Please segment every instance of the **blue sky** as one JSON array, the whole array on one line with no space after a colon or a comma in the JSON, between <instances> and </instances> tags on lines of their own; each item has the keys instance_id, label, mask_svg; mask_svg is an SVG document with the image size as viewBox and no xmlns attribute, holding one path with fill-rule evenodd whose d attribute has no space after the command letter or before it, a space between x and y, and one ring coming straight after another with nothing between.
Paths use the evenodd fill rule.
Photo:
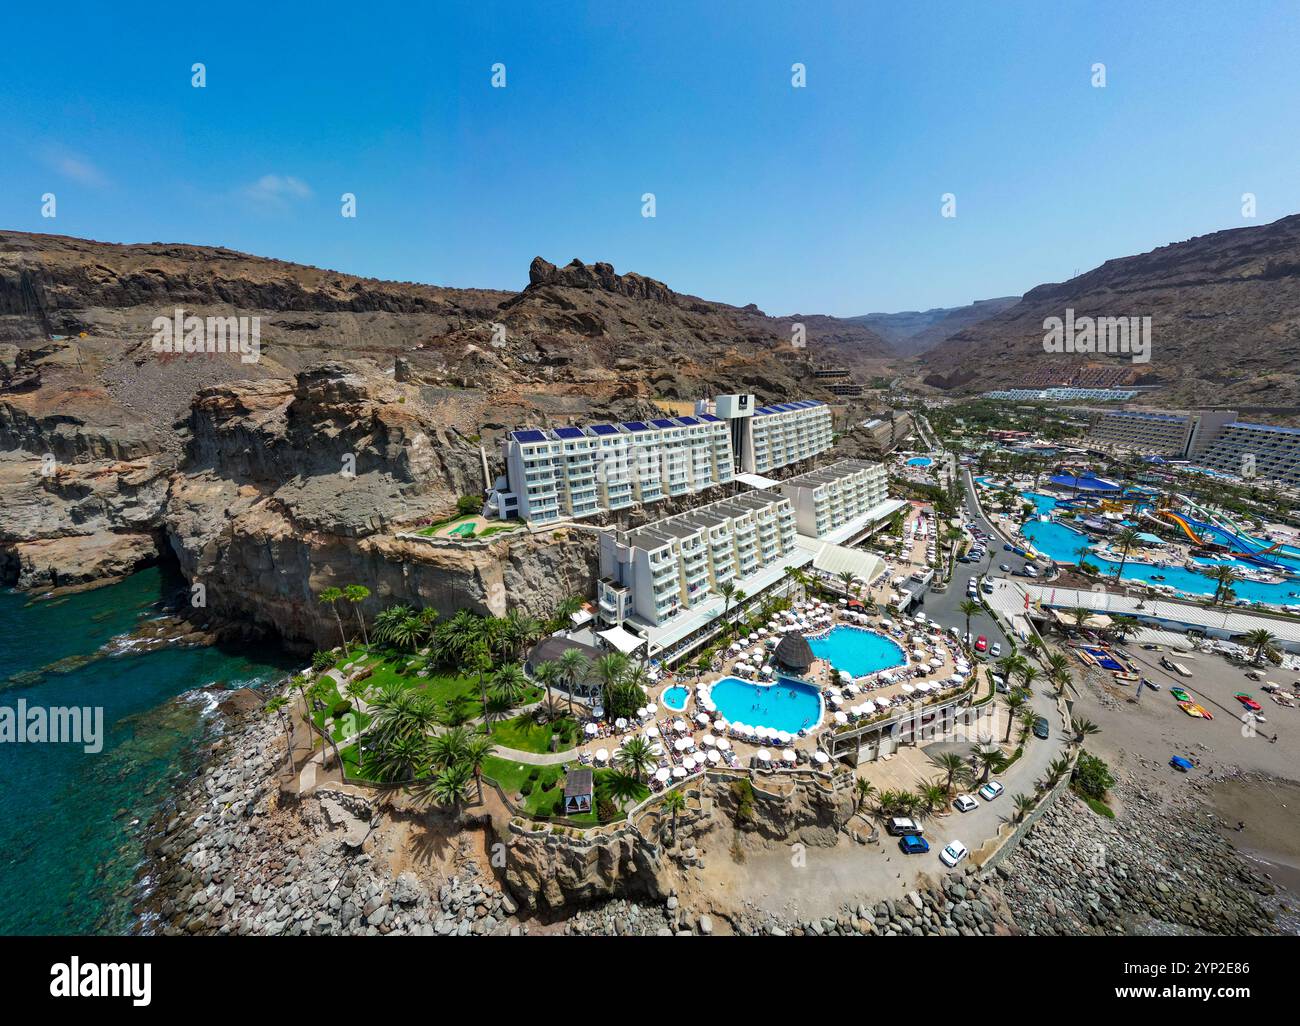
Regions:
<instances>
[{"instance_id":1,"label":"blue sky","mask_svg":"<svg viewBox=\"0 0 1300 1026\"><path fill-rule=\"evenodd\" d=\"M662 279L677 290L774 312L851 314L965 303L1067 278L1107 259L1243 223L1240 195L1255 193L1260 224L1300 209L1300 3L763 3L337 4L324 0L287 13L274 3L21 5L8 9L0 59L0 227L129 242L158 240L210 244L377 277L514 290L525 285L531 258L601 260ZM357 195L357 218L339 216L342 193ZM207 64L207 88L190 87L193 62ZM56 193L58 218L39 216L44 192ZM790 87L792 63L807 66L807 88ZM1092 88L1090 67L1105 62L1107 88ZM507 88L491 88L491 66L506 64ZM942 194L956 194L957 217L940 217ZM657 217L641 217L642 193L656 194Z\"/></svg>"}]
</instances>

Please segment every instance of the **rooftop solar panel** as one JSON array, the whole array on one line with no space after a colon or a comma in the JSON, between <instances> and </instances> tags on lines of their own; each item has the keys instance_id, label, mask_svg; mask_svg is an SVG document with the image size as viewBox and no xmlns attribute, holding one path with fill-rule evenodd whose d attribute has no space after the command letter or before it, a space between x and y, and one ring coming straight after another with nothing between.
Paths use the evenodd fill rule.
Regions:
<instances>
[{"instance_id":1,"label":"rooftop solar panel","mask_svg":"<svg viewBox=\"0 0 1300 1026\"><path fill-rule=\"evenodd\" d=\"M631 432L641 432L650 430L644 422L625 422L621 426Z\"/></svg>"},{"instance_id":2,"label":"rooftop solar panel","mask_svg":"<svg viewBox=\"0 0 1300 1026\"><path fill-rule=\"evenodd\" d=\"M511 437L518 442L529 443L547 441L546 436L541 430L519 430L512 433Z\"/></svg>"},{"instance_id":3,"label":"rooftop solar panel","mask_svg":"<svg viewBox=\"0 0 1300 1026\"><path fill-rule=\"evenodd\" d=\"M721 418L711 414L700 414L700 420L712 423L721 423Z\"/></svg>"},{"instance_id":4,"label":"rooftop solar panel","mask_svg":"<svg viewBox=\"0 0 1300 1026\"><path fill-rule=\"evenodd\" d=\"M670 428L679 426L673 419L656 419L650 422L653 426L661 428Z\"/></svg>"},{"instance_id":5,"label":"rooftop solar panel","mask_svg":"<svg viewBox=\"0 0 1300 1026\"><path fill-rule=\"evenodd\" d=\"M685 416L677 418L678 423L688 426L697 426L701 421L692 416Z\"/></svg>"},{"instance_id":6,"label":"rooftop solar panel","mask_svg":"<svg viewBox=\"0 0 1300 1026\"><path fill-rule=\"evenodd\" d=\"M585 437L584 431L577 427L561 427L554 429L555 436L565 439L580 438Z\"/></svg>"},{"instance_id":7,"label":"rooftop solar panel","mask_svg":"<svg viewBox=\"0 0 1300 1026\"><path fill-rule=\"evenodd\" d=\"M613 435L618 433L618 429L614 425L608 424L591 425L589 429L593 434L603 436Z\"/></svg>"}]
</instances>

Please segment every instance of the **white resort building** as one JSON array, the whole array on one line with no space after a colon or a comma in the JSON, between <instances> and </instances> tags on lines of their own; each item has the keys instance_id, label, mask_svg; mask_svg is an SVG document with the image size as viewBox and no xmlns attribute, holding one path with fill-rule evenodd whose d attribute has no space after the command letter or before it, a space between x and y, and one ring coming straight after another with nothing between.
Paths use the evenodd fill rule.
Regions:
<instances>
[{"instance_id":1,"label":"white resort building","mask_svg":"<svg viewBox=\"0 0 1300 1026\"><path fill-rule=\"evenodd\" d=\"M795 554L797 534L793 510L784 495L765 491L751 491L628 531L606 531L600 537L600 576L597 583L597 619L615 625L632 616L656 626L716 595L726 583L742 584L762 569L776 564L783 568Z\"/></svg>"},{"instance_id":2,"label":"white resort building","mask_svg":"<svg viewBox=\"0 0 1300 1026\"><path fill-rule=\"evenodd\" d=\"M1258 478L1274 480L1293 487L1300 487L1300 429L1235 421L1224 426L1220 434L1197 460L1201 465L1220 472L1244 478Z\"/></svg>"},{"instance_id":3,"label":"white resort building","mask_svg":"<svg viewBox=\"0 0 1300 1026\"><path fill-rule=\"evenodd\" d=\"M698 402L696 414L641 421L512 431L503 444L507 474L489 492L484 515L504 519L517 517L538 526L683 496L732 482L739 470L756 475L816 456L833 446L831 407L813 399L756 408L754 395L727 395Z\"/></svg>"},{"instance_id":4,"label":"white resort building","mask_svg":"<svg viewBox=\"0 0 1300 1026\"><path fill-rule=\"evenodd\" d=\"M824 468L779 482L779 490L790 500L795 512L798 533L815 538L822 537L887 502L887 472L884 464L845 459Z\"/></svg>"}]
</instances>

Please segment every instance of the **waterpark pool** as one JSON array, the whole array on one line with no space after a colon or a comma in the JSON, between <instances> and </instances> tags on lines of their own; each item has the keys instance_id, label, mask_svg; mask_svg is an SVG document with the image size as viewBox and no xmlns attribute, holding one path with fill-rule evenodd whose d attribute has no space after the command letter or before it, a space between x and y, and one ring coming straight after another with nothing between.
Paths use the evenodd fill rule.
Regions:
<instances>
[{"instance_id":1,"label":"waterpark pool","mask_svg":"<svg viewBox=\"0 0 1300 1026\"><path fill-rule=\"evenodd\" d=\"M825 635L809 639L810 646L815 656L827 661L838 670L846 672L855 678L880 670L905 664L906 658L902 648L886 636L874 632L851 627L835 626Z\"/></svg>"},{"instance_id":2,"label":"waterpark pool","mask_svg":"<svg viewBox=\"0 0 1300 1026\"><path fill-rule=\"evenodd\" d=\"M662 704L668 709L679 712L685 709L689 693L685 687L675 685L666 689L661 696Z\"/></svg>"},{"instance_id":3,"label":"waterpark pool","mask_svg":"<svg viewBox=\"0 0 1300 1026\"><path fill-rule=\"evenodd\" d=\"M932 459L928 457L914 457L906 461L906 466L927 467L932 465Z\"/></svg>"},{"instance_id":4,"label":"waterpark pool","mask_svg":"<svg viewBox=\"0 0 1300 1026\"><path fill-rule=\"evenodd\" d=\"M1020 493L1021 497L1035 506L1036 512L1040 515L1050 514L1056 508L1058 501L1054 497L1043 494L1030 491Z\"/></svg>"},{"instance_id":5,"label":"waterpark pool","mask_svg":"<svg viewBox=\"0 0 1300 1026\"><path fill-rule=\"evenodd\" d=\"M795 734L800 730L815 727L820 721L822 713L821 697L817 688L805 682L791 678L781 677L771 684L757 683L734 677L725 677L713 684L710 693L719 713L728 721L773 728Z\"/></svg>"},{"instance_id":6,"label":"waterpark pool","mask_svg":"<svg viewBox=\"0 0 1300 1026\"><path fill-rule=\"evenodd\" d=\"M1167 586L1187 594L1213 596L1218 584L1209 574L1217 563L1206 563L1207 574L1192 572L1180 566L1159 567L1130 561L1125 564L1122 579ZM1090 542L1086 535L1056 522L1031 521L1022 527L1022 533L1038 551L1061 563L1078 564L1077 549ZM1300 582L1284 581L1279 584L1266 584L1239 579L1232 585L1238 599L1277 605L1300 603ZM1098 566L1103 574L1114 574L1119 564L1093 553L1087 561ZM1234 561L1236 565L1247 566L1251 564Z\"/></svg>"}]
</instances>

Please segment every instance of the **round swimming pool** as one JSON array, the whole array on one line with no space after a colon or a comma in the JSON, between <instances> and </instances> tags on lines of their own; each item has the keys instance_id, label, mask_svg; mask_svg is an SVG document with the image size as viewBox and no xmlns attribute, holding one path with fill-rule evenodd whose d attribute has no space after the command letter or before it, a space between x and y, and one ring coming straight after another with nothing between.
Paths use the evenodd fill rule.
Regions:
<instances>
[{"instance_id":1,"label":"round swimming pool","mask_svg":"<svg viewBox=\"0 0 1300 1026\"><path fill-rule=\"evenodd\" d=\"M905 665L906 657L902 648L889 638L876 632L848 626L836 626L823 636L808 638L814 655L829 662L837 670L841 670L856 678L884 669Z\"/></svg>"},{"instance_id":2,"label":"round swimming pool","mask_svg":"<svg viewBox=\"0 0 1300 1026\"><path fill-rule=\"evenodd\" d=\"M665 689L661 696L661 702L668 709L679 712L685 710L689 694L687 688L677 685Z\"/></svg>"},{"instance_id":3,"label":"round swimming pool","mask_svg":"<svg viewBox=\"0 0 1300 1026\"><path fill-rule=\"evenodd\" d=\"M724 677L712 685L710 695L720 714L729 722L768 727L794 734L803 729L810 729L819 723L822 715L822 703L818 689L804 681L783 677L770 684L752 682L733 677Z\"/></svg>"}]
</instances>

